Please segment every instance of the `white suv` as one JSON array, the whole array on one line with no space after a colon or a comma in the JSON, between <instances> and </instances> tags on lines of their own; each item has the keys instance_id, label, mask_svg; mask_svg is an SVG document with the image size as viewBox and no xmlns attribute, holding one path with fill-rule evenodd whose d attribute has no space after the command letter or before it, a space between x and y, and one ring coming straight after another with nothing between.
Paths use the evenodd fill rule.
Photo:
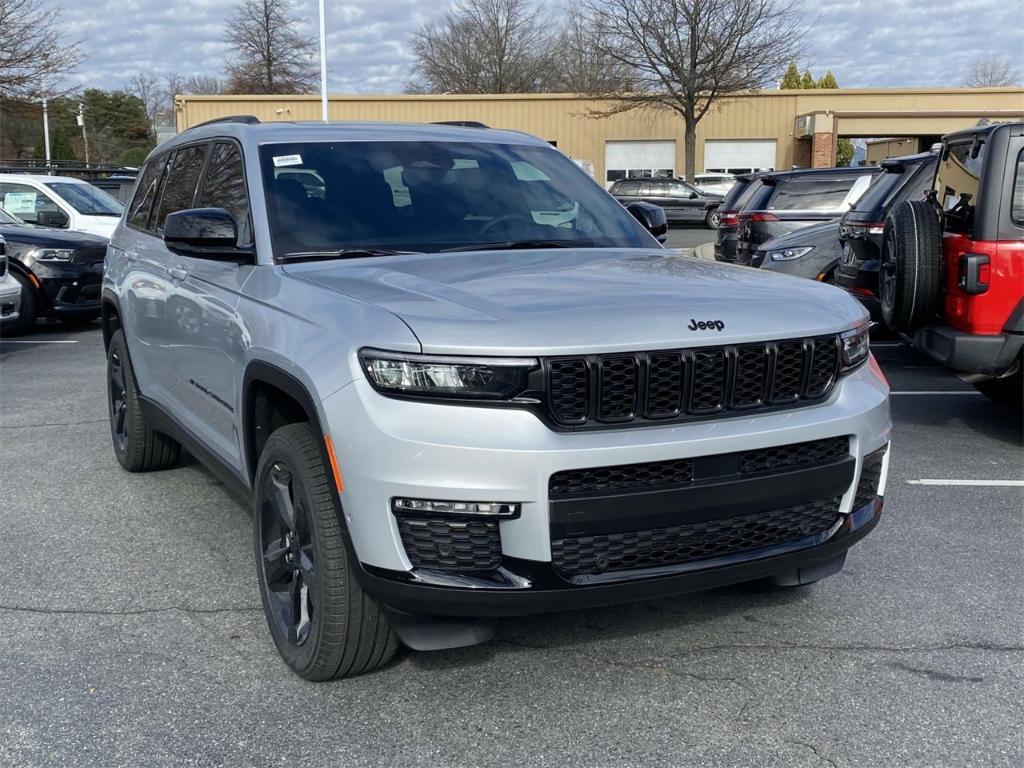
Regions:
<instances>
[{"instance_id":1,"label":"white suv","mask_svg":"<svg viewBox=\"0 0 1024 768\"><path fill-rule=\"evenodd\" d=\"M124 208L118 200L102 190L82 180L69 177L23 174L2 174L0 178L0 207L26 223L83 232L109 238L116 227Z\"/></svg>"}]
</instances>

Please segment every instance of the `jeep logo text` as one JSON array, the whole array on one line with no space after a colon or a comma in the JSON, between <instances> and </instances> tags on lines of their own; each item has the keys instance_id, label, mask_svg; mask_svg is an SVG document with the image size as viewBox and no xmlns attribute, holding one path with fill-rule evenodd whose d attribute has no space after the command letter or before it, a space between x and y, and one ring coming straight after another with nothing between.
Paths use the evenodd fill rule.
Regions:
<instances>
[{"instance_id":1,"label":"jeep logo text","mask_svg":"<svg viewBox=\"0 0 1024 768\"><path fill-rule=\"evenodd\" d=\"M724 321L718 320L698 321L692 318L688 327L689 330L716 330L720 332L724 330Z\"/></svg>"}]
</instances>

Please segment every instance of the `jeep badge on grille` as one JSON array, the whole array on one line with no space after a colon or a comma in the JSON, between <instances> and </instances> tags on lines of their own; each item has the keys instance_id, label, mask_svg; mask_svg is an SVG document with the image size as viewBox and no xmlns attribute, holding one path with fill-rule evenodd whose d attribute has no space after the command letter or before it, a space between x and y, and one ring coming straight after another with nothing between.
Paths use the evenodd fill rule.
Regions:
<instances>
[{"instance_id":1,"label":"jeep badge on grille","mask_svg":"<svg viewBox=\"0 0 1024 768\"><path fill-rule=\"evenodd\" d=\"M692 331L695 330L716 330L720 332L724 330L724 321L718 320L698 321L692 318L687 328Z\"/></svg>"}]
</instances>

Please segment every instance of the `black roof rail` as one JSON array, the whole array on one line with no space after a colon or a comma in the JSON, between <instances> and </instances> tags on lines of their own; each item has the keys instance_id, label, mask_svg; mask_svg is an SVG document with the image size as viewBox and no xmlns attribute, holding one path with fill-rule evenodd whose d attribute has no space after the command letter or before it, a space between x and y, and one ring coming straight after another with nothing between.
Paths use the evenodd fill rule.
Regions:
<instances>
[{"instance_id":1,"label":"black roof rail","mask_svg":"<svg viewBox=\"0 0 1024 768\"><path fill-rule=\"evenodd\" d=\"M134 167L103 163L86 163L75 160L52 160L48 162L42 159L27 159L0 160L0 174L10 173L81 176L87 178L105 176L114 174L134 176L138 174L138 168Z\"/></svg>"},{"instance_id":2,"label":"black roof rail","mask_svg":"<svg viewBox=\"0 0 1024 768\"><path fill-rule=\"evenodd\" d=\"M489 126L479 121L463 120L453 120L451 121L437 121L430 123L437 125L444 125L462 127L484 129L489 129Z\"/></svg>"},{"instance_id":3,"label":"black roof rail","mask_svg":"<svg viewBox=\"0 0 1024 768\"><path fill-rule=\"evenodd\" d=\"M205 121L189 127L189 129L215 124L224 123L255 124L262 122L254 115L233 115L213 119Z\"/></svg>"}]
</instances>

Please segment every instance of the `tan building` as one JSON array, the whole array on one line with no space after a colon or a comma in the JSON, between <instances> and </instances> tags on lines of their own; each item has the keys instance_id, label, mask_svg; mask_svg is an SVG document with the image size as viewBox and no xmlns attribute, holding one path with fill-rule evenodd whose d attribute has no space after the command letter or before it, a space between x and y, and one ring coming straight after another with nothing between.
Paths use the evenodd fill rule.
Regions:
<instances>
[{"instance_id":1,"label":"tan building","mask_svg":"<svg viewBox=\"0 0 1024 768\"><path fill-rule=\"evenodd\" d=\"M769 91L733 96L712 108L697 129L696 171L742 172L757 169L833 166L838 138L903 137L913 139L911 152L927 148L944 133L977 124L980 119L999 121L1024 119L1024 87L971 89L858 89ZM496 128L522 130L547 140L574 159L592 163L596 178L607 183L621 177L684 174L682 119L668 111L638 111L602 118L592 116L607 104L571 94L524 94L520 95L349 95L329 97L330 120L377 120L407 122L478 121ZM176 122L179 130L214 118L240 114L253 114L261 120L320 120L321 106L319 96L221 96L176 96Z\"/></svg>"}]
</instances>

